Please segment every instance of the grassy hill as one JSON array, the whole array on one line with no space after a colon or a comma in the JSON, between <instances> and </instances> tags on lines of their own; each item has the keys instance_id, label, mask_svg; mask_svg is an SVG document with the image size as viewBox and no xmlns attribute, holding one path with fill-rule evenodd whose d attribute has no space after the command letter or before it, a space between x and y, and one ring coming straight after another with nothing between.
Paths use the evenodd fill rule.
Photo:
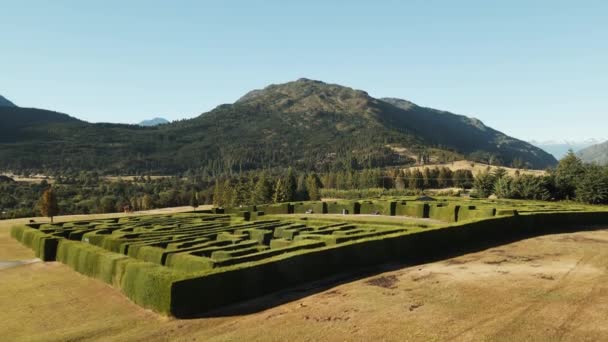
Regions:
<instances>
[{"instance_id":1,"label":"grassy hill","mask_svg":"<svg viewBox=\"0 0 608 342\"><path fill-rule=\"evenodd\" d=\"M597 163L603 165L608 165L608 140L606 142L599 144L591 146L582 150L577 153L578 155L583 161L591 163Z\"/></svg>"},{"instance_id":2,"label":"grassy hill","mask_svg":"<svg viewBox=\"0 0 608 342\"><path fill-rule=\"evenodd\" d=\"M411 156L423 155L448 160L466 157L474 160L499 162L505 165L521 164L533 168L544 168L556 163L555 158L540 149L487 127L479 120L418 106L403 100L373 98L363 91L306 79L272 86L250 92L233 104L225 104L195 118L154 127L112 124L90 124L58 113L29 109L0 108L0 119L7 134L0 141L0 169L41 171L71 169L99 170L109 174L163 173L170 174L194 169L214 173L292 166L299 168L319 170L407 165L413 162ZM398 149L407 150L408 154L398 153Z\"/></svg>"}]
</instances>

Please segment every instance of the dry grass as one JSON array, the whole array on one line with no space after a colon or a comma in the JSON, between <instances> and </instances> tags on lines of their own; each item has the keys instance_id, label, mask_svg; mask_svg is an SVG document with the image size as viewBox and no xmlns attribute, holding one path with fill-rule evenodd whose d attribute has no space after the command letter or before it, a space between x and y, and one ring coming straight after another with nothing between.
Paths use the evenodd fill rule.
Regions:
<instances>
[{"instance_id":1,"label":"dry grass","mask_svg":"<svg viewBox=\"0 0 608 342\"><path fill-rule=\"evenodd\" d=\"M490 166L486 164L470 161L462 160L460 161L456 161L452 163L438 164L433 164L422 166L418 166L407 168L405 169L413 170L418 169L422 172L425 167L427 167L431 169L437 167L447 167L453 171L458 170L471 170L474 175L481 172L484 172L489 166L492 171L498 168L500 168L496 166ZM539 176L545 175L547 171L541 170L530 170L518 169L506 167L501 167L507 171L509 175L513 176L519 170L520 174L529 174Z\"/></svg>"},{"instance_id":2,"label":"dry grass","mask_svg":"<svg viewBox=\"0 0 608 342\"><path fill-rule=\"evenodd\" d=\"M381 340L439 341L448 340L559 341L604 340L608 332L608 230L538 237L439 262L409 267L396 267L369 277L317 290L311 285L258 299L232 308L233 312L251 309L253 313L226 314L218 313L209 318L179 320L161 316L133 304L115 289L100 282L81 275L59 263L38 263L0 270L0 320L0 336L9 341L30 340L61 341L65 340L226 341L306 341ZM15 258L23 257L16 241L1 241L2 250L8 247L15 251ZM268 309L255 309L270 302L278 303ZM0 233L4 234L7 226L3 223Z\"/></svg>"}]
</instances>

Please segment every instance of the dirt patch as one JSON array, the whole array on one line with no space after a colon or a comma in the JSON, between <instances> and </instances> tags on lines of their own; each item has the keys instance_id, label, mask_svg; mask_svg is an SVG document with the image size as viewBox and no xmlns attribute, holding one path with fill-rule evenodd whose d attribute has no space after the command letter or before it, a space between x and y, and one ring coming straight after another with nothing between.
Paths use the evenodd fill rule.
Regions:
<instances>
[{"instance_id":1,"label":"dirt patch","mask_svg":"<svg viewBox=\"0 0 608 342\"><path fill-rule=\"evenodd\" d=\"M30 260L26 260L6 261L0 261L0 270L18 266L25 265L37 262L41 262L41 260L39 259L28 259Z\"/></svg>"},{"instance_id":2,"label":"dirt patch","mask_svg":"<svg viewBox=\"0 0 608 342\"><path fill-rule=\"evenodd\" d=\"M367 284L374 286L376 286L388 289L395 289L398 282L398 278L394 275L389 275L387 276L383 276L371 279L366 281Z\"/></svg>"}]
</instances>

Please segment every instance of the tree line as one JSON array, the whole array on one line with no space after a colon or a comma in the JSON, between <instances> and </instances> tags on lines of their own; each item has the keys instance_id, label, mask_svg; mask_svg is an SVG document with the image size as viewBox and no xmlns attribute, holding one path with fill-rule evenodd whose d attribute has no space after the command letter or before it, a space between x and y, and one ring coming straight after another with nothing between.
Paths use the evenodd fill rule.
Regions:
<instances>
[{"instance_id":1,"label":"tree line","mask_svg":"<svg viewBox=\"0 0 608 342\"><path fill-rule=\"evenodd\" d=\"M488 170L476 175L474 182L474 194L478 197L487 197L493 195L499 198L541 200L574 200L589 204L608 204L608 166L602 166L594 164L586 164L571 151L559 162L557 167L548 171L546 175L536 176L527 174L521 175L517 173L513 176L508 175L506 170L499 168L492 172Z\"/></svg>"}]
</instances>

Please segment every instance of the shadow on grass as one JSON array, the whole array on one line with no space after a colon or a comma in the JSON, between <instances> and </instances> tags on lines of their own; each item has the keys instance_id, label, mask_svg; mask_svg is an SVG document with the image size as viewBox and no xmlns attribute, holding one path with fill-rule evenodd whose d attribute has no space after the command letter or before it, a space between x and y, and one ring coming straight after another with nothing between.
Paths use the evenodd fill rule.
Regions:
<instances>
[{"instance_id":1,"label":"shadow on grass","mask_svg":"<svg viewBox=\"0 0 608 342\"><path fill-rule=\"evenodd\" d=\"M406 262L397 262L361 269L354 272L343 273L316 281L289 288L256 298L198 314L179 317L181 319L188 319L236 316L256 313L284 304L292 302L319 293L337 286L380 274L426 263L441 261L471 253L475 253L503 245L539 236L588 231L605 230L608 226L604 225L583 226L578 228L567 228L545 229L532 233L525 233L512 236L500 235L481 241L470 240L468 244L454 245L439 252L435 250L433 255L421 255Z\"/></svg>"}]
</instances>

